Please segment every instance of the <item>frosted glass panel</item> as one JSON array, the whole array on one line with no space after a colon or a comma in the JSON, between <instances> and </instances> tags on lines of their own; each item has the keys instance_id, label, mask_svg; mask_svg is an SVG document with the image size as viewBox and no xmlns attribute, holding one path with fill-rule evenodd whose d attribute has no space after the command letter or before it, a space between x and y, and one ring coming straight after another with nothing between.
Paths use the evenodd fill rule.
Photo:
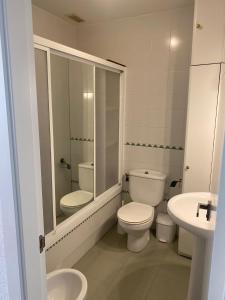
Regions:
<instances>
[{"instance_id":1,"label":"frosted glass panel","mask_svg":"<svg viewBox=\"0 0 225 300\"><path fill-rule=\"evenodd\" d=\"M53 207L52 184L51 156L50 132L49 111L48 81L47 74L47 52L39 49L35 49L35 56L36 78L38 110L39 128L40 148L41 165L42 185L43 211L44 211L44 230L46 234L53 230Z\"/></svg>"},{"instance_id":2,"label":"frosted glass panel","mask_svg":"<svg viewBox=\"0 0 225 300\"><path fill-rule=\"evenodd\" d=\"M98 68L96 68L96 76L95 81L96 87L95 92L96 90L96 195L99 195L116 184L118 183L119 154L119 116L120 82L120 74L110 71Z\"/></svg>"}]
</instances>

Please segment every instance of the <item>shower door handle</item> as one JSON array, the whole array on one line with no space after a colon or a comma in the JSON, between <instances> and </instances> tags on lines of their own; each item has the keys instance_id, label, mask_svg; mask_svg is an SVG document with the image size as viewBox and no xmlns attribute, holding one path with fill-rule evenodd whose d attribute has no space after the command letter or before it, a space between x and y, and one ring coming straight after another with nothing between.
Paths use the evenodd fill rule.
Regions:
<instances>
[{"instance_id":1,"label":"shower door handle","mask_svg":"<svg viewBox=\"0 0 225 300\"><path fill-rule=\"evenodd\" d=\"M70 170L71 169L71 165L69 163L68 164L64 158L61 158L60 161L61 164L65 167Z\"/></svg>"}]
</instances>

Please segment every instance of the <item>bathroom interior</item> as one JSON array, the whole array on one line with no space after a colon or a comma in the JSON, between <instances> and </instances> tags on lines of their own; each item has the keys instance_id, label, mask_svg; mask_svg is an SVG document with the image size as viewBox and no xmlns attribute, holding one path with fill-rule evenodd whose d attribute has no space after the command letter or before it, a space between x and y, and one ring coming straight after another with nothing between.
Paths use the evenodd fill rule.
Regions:
<instances>
[{"instance_id":1,"label":"bathroom interior","mask_svg":"<svg viewBox=\"0 0 225 300\"><path fill-rule=\"evenodd\" d=\"M150 300L206 300L210 276L210 263L213 227L215 223L224 130L225 102L222 95L225 91L224 72L224 1L187 0L155 1L138 0L88 1L33 0L32 4L36 82L42 183L42 195L46 264L51 299L123 300L127 299ZM79 278L74 284L64 283L57 288L65 289L63 298L56 298L54 275L57 270L74 269ZM73 297L68 298L66 289L72 289ZM192 204L192 214L189 221L189 208Z\"/></svg>"}]
</instances>

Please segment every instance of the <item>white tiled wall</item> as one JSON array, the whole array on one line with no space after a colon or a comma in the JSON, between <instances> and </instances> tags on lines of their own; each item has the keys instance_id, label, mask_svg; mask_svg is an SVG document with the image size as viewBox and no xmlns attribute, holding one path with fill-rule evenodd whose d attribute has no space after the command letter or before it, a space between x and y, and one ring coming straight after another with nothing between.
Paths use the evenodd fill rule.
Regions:
<instances>
[{"instance_id":1,"label":"white tiled wall","mask_svg":"<svg viewBox=\"0 0 225 300\"><path fill-rule=\"evenodd\" d=\"M79 49L104 58L109 58L124 64L128 67L127 86L127 95L125 128L126 142L175 146L184 148L189 69L191 52L193 9L193 5L180 9L158 12L134 18L130 18L95 24L79 24L77 30L77 44ZM126 170L134 168L150 168L168 173L168 183L174 179L182 178L183 151L138 146L125 146L125 166ZM167 197L180 192L179 187L171 189L167 186Z\"/></svg>"}]
</instances>

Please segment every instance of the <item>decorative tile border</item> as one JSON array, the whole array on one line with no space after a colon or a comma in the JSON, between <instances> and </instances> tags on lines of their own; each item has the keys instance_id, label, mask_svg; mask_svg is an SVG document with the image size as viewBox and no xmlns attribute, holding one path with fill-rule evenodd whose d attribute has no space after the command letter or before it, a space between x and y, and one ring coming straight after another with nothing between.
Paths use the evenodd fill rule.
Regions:
<instances>
[{"instance_id":1,"label":"decorative tile border","mask_svg":"<svg viewBox=\"0 0 225 300\"><path fill-rule=\"evenodd\" d=\"M184 148L180 146L163 145L152 144L144 143L127 142L126 141L125 145L130 146L134 146L138 147L136 146L142 147L153 148L169 150L184 150Z\"/></svg>"},{"instance_id":2,"label":"decorative tile border","mask_svg":"<svg viewBox=\"0 0 225 300\"><path fill-rule=\"evenodd\" d=\"M47 252L61 242L67 237L71 234L82 225L88 221L90 219L97 213L102 209L109 204L114 200L116 196L115 196L106 203L99 208L89 216L80 223L76 225L68 232L58 240L45 250L45 252Z\"/></svg>"},{"instance_id":3,"label":"decorative tile border","mask_svg":"<svg viewBox=\"0 0 225 300\"><path fill-rule=\"evenodd\" d=\"M73 141L89 142L94 142L94 139L87 138L83 138L75 137L76 138L72 137L71 136L70 140Z\"/></svg>"}]
</instances>

